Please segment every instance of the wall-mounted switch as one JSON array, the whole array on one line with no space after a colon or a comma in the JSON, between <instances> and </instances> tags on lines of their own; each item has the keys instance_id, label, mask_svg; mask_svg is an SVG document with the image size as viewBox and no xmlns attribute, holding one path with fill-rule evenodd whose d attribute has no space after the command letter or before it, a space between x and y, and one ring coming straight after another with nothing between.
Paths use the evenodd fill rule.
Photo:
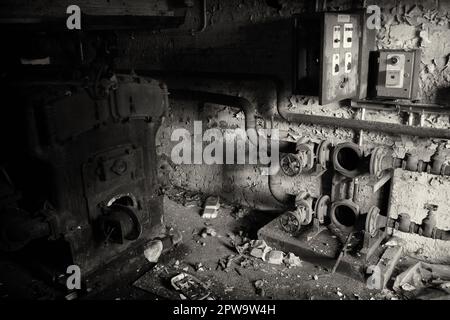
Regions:
<instances>
[{"instance_id":1,"label":"wall-mounted switch","mask_svg":"<svg viewBox=\"0 0 450 320\"><path fill-rule=\"evenodd\" d=\"M313 14L303 14L294 16L295 39L294 46L295 67L293 85L295 94L318 96L320 105L351 98L357 96L358 91L359 77L358 71L359 67L360 42L359 38L362 18L361 14L330 12L322 12Z\"/></svg>"},{"instance_id":2,"label":"wall-mounted switch","mask_svg":"<svg viewBox=\"0 0 450 320\"><path fill-rule=\"evenodd\" d=\"M382 50L377 53L377 65L373 71L377 76L375 91L375 96L380 98L403 99L414 100L418 99L418 77L420 65L420 60L421 54L420 50L407 51L401 50Z\"/></svg>"}]
</instances>

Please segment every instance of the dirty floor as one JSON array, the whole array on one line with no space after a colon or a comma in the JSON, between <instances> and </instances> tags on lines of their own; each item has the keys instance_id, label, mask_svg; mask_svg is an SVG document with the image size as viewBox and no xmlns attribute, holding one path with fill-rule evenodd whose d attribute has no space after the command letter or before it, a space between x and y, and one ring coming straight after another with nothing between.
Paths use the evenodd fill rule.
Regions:
<instances>
[{"instance_id":1,"label":"dirty floor","mask_svg":"<svg viewBox=\"0 0 450 320\"><path fill-rule=\"evenodd\" d=\"M216 219L202 219L201 208L191 203L185 206L165 197L166 224L180 231L184 242L160 258L156 265L144 261L139 257L135 258L144 264L135 270L128 279L132 283L123 287L119 285L112 289L104 291L94 298L117 299L180 299L179 294L170 286L170 279L183 271L192 274L209 286L213 296L217 299L328 299L338 300L349 299L383 299L387 298L374 291L367 290L364 283L339 274L330 275L330 271L319 266L304 261L300 267L288 267L284 265L273 265L256 258L246 255L240 256L233 244L256 238L256 230L275 217L276 213L251 211L240 217L232 212L236 209L228 205L222 206ZM201 237L201 232L206 227L212 228L218 233L214 236ZM262 289L255 289L256 280Z\"/></svg>"}]
</instances>

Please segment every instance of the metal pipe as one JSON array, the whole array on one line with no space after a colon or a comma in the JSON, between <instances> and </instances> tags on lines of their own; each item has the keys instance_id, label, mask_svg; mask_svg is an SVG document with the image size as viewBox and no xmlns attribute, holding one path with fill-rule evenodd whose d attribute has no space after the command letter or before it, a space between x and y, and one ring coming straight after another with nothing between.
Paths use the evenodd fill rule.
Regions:
<instances>
[{"instance_id":1,"label":"metal pipe","mask_svg":"<svg viewBox=\"0 0 450 320\"><path fill-rule=\"evenodd\" d=\"M196 32L197 34L202 32L206 29L207 25L207 8L206 10L207 4L207 0L202 0L202 24L201 28L197 31Z\"/></svg>"},{"instance_id":2,"label":"metal pipe","mask_svg":"<svg viewBox=\"0 0 450 320\"><path fill-rule=\"evenodd\" d=\"M361 147L363 146L364 134L363 130L360 130L359 133L358 141L358 145ZM364 108L362 108L361 111L361 115L360 120L365 120L366 109Z\"/></svg>"},{"instance_id":3,"label":"metal pipe","mask_svg":"<svg viewBox=\"0 0 450 320\"><path fill-rule=\"evenodd\" d=\"M247 131L247 136L252 144L258 147L258 137L256 115L256 107L245 98L210 92L185 90L175 89L170 90L170 95L175 98L190 100L195 100L233 107L239 108L243 111L245 118L245 128ZM293 206L286 203L293 202L291 201L282 201L287 196L277 191L277 187L273 185L273 181L270 174L268 176L268 183L269 189L274 199L282 206Z\"/></svg>"},{"instance_id":4,"label":"metal pipe","mask_svg":"<svg viewBox=\"0 0 450 320\"><path fill-rule=\"evenodd\" d=\"M204 78L227 79L237 79L241 80L248 79L269 81L275 84L277 98L275 103L277 111L280 117L285 120L291 122L337 127L342 127L351 129L386 133L387 134L416 136L427 138L437 138L450 139L450 130L446 129L430 128L426 128L422 127L418 128L404 125L387 123L383 122L340 118L302 114L288 112L283 110L282 105L283 95L287 95L288 93L283 82L275 76L260 74L213 73L207 72L181 72L173 71L169 72L161 71L152 71L140 70L135 72L138 74L154 76L168 75ZM367 110L370 107L365 106Z\"/></svg>"},{"instance_id":5,"label":"metal pipe","mask_svg":"<svg viewBox=\"0 0 450 320\"><path fill-rule=\"evenodd\" d=\"M256 111L256 107L248 100L244 98L222 94L203 91L180 90L176 89L171 89L169 94L175 98L187 100L195 100L205 102L232 107L238 108L244 113L245 119L245 128L247 131L247 135L250 141L253 145L258 146L257 125Z\"/></svg>"},{"instance_id":6,"label":"metal pipe","mask_svg":"<svg viewBox=\"0 0 450 320\"><path fill-rule=\"evenodd\" d=\"M345 176L351 178L355 178L358 174L360 170L362 158L362 152L359 146L351 142L343 143L336 146L333 151L332 158L333 165L335 170L339 172Z\"/></svg>"},{"instance_id":7,"label":"metal pipe","mask_svg":"<svg viewBox=\"0 0 450 320\"><path fill-rule=\"evenodd\" d=\"M378 132L389 134L414 136L426 138L435 138L450 139L450 130L446 129L430 128L421 127L419 128L408 126L375 121L359 120L322 116L302 114L292 113L279 114L287 121L300 123L336 127L341 127L359 130Z\"/></svg>"}]
</instances>

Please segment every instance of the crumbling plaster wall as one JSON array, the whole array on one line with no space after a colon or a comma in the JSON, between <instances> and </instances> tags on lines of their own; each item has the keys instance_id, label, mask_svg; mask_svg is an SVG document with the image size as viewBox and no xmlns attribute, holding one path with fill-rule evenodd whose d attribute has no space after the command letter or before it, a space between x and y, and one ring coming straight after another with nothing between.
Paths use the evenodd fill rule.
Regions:
<instances>
[{"instance_id":1,"label":"crumbling plaster wall","mask_svg":"<svg viewBox=\"0 0 450 320\"><path fill-rule=\"evenodd\" d=\"M297 1L271 1L272 7L265 1L208 1L207 12L208 27L203 33L190 32L200 26L200 17L195 10L189 11L186 24L177 30L162 30L158 32L139 32L122 34L119 47L123 50L118 66L125 68L156 70L179 70L273 75L284 81L287 88L283 103L290 111L348 118L360 116L353 109L335 104L319 106L316 98L290 95L292 36L289 19L291 14L304 11L304 3ZM382 27L377 36L378 48L421 48L423 52L420 76L420 90L423 101L448 104L447 92L450 85L450 38L449 17L450 1L398 1L374 0L370 3L382 7ZM170 151L175 144L169 140L173 129L191 122L196 114L205 122L219 123L221 128L231 128L236 111L226 108L217 113L214 109L198 114L198 104L171 99L171 112L160 134L159 152L166 159L170 158ZM163 174L171 183L200 191L218 193L231 182L221 179L224 167L195 165L165 166L168 172ZM447 142L436 139L424 139L401 136L392 136L376 133L366 133L364 148L368 151L380 144L394 147L398 156L403 156L406 152L419 153L425 161L440 146L447 147ZM326 139L336 142L355 140L356 134L353 130L287 123L282 121L275 121L274 126L280 129L282 138L292 141L304 136L317 140ZM231 90L225 85L211 84L203 87L210 91L226 92L252 98L259 89L235 88ZM394 123L405 123L405 115L389 112L369 112L366 116L368 120L384 121ZM447 116L430 115L426 117L425 126L445 128L450 127ZM352 1L327 1L331 9L349 9ZM248 168L248 186L255 183L254 168ZM277 3L279 8L274 8L273 3ZM255 179L264 184L264 179Z\"/></svg>"},{"instance_id":2,"label":"crumbling plaster wall","mask_svg":"<svg viewBox=\"0 0 450 320\"><path fill-rule=\"evenodd\" d=\"M352 108L335 104L319 107L316 97L292 96L289 89L292 76L292 37L290 21L291 15L305 10L305 2L289 0L267 1L263 0L207 0L207 28L203 33L196 32L202 25L198 6L188 11L186 24L175 30L128 32L119 32L119 46L120 54L116 66L121 69L178 70L274 75L287 85L282 104L291 111L347 118L359 116ZM250 205L257 206L270 199L266 177L261 177L258 169L252 166L188 165L175 166L170 160L170 152L175 143L169 140L175 128L186 127L191 131L194 119L203 120L203 128L217 127L221 129L243 127L243 115L230 108L210 108L206 106L200 110L199 104L171 99L171 110L159 134L158 151L161 156L161 178L168 183L209 193L220 193L234 201L246 202ZM417 1L413 0L367 0L366 5L374 4L382 7L382 28L378 31L378 48L421 48L423 53L420 77L420 89L423 101L448 104L448 88L450 84L450 34L449 21L450 1L442 0ZM274 107L276 99L275 86L258 85L256 81L250 83L192 80L185 86L246 97L260 108ZM105 1L86 0L78 2L83 12L93 14L150 14L160 13L169 9L167 1ZM406 152L419 153L426 161L439 145L446 147L447 141L385 135L376 133L365 133L365 148L368 152L377 144L393 146L400 157ZM317 141L327 139L335 143L356 139L356 133L352 130L288 123L275 119L274 127L281 129L281 138L291 141L304 137ZM36 1L21 0L8 2L34 13L56 15L64 15L64 6L70 2L45 0ZM379 112L366 114L368 119L395 123L404 122L404 116L394 113ZM426 126L448 128L448 116L427 116ZM353 0L328 0L328 5L331 10L350 9ZM187 83L179 79L176 85Z\"/></svg>"},{"instance_id":3,"label":"crumbling plaster wall","mask_svg":"<svg viewBox=\"0 0 450 320\"><path fill-rule=\"evenodd\" d=\"M208 1L208 28L202 33L186 33L178 31L163 31L153 34L134 34L128 38L122 38L125 49L121 65L138 69L162 69L216 72L225 72L273 75L284 81L287 89L283 99L283 105L293 112L348 118L358 118L359 114L349 107L336 104L319 106L316 98L290 95L292 36L289 21L291 15L305 9L299 1L271 1L280 5L277 9L267 5L266 1ZM377 35L377 45L379 49L420 48L422 52L420 79L421 101L450 105L449 89L450 85L450 1L393 1L375 0L368 4L378 4L382 9L382 26ZM193 119L200 119L209 127L214 126L224 129L243 125L243 119L236 116L236 110L225 108L219 110L204 108L199 112L197 103L188 103L171 99L171 114L159 135L159 152L164 158L160 174L168 183L203 192L218 194L229 200L261 208L269 208L276 205L269 193L267 177L262 177L255 166L238 166L174 165L170 163L170 152L175 143L170 140L171 131L180 126L191 127ZM438 147L449 149L447 141L387 135L378 133L365 133L364 148L366 153L378 145L392 146L400 158L407 152L419 154L426 162ZM302 137L317 141L324 139L337 143L357 139L357 133L352 130L289 123L275 120L274 127L279 129L282 138L293 142ZM450 248L448 244L416 236L397 234L409 244L406 249L410 254L436 262L450 263ZM203 89L245 96L261 107L261 102L254 99L259 91L266 92L266 87L249 89L244 86L234 88L209 82ZM367 112L366 119L394 123L405 123L405 115L392 112ZM440 128L450 128L448 116L426 116L425 126ZM350 7L349 1L329 1L329 5L337 9L346 9ZM440 219L439 228L450 229L449 219ZM187 17L194 27L199 21L194 15ZM423 196L402 194L401 201L405 198ZM419 223L423 216L414 217Z\"/></svg>"},{"instance_id":4,"label":"crumbling plaster wall","mask_svg":"<svg viewBox=\"0 0 450 320\"><path fill-rule=\"evenodd\" d=\"M273 75L284 82L287 89L283 96L282 105L294 112L349 118L359 117L358 113L349 107L336 104L319 106L316 98L290 95L289 91L292 75L292 36L289 18L292 14L302 12L305 8L304 2L292 0L207 0L207 29L202 33L197 32L201 26L200 14L198 6L188 11L186 24L175 30L124 32L119 33L119 56L117 63L118 69L175 70ZM171 151L176 142L170 141L171 134L175 128L186 127L192 132L193 120L202 120L204 128L215 127L225 129L244 126L243 115L230 108L210 108L196 103L171 99L171 111L159 132L157 144L161 161L159 174L163 182L207 193L219 194L232 201L262 208L269 208L275 205L267 186L267 177L261 176L258 167L243 165L225 166L217 165L174 165L170 158ZM423 102L434 102L449 105L450 69L450 0L367 0L366 5L374 4L382 7L382 27L377 36L378 48L421 48L423 53L420 76L420 90ZM424 139L365 132L364 149L369 152L376 145L393 146L398 156L402 157L406 152L417 153L426 161L438 147L448 148L448 142L437 139ZM259 98L269 92L274 92L274 87L229 82L191 80L182 82L180 78L177 84L183 83L188 87L195 86L206 90L242 96L257 104L259 108L274 107L276 100L269 97ZM287 123L276 118L273 126L280 129L281 138L291 141L304 137L318 141L324 139L330 140L335 143L353 140L358 136L353 130ZM140 14L161 12L167 9L166 1L104 1L86 0L78 2L83 12L94 14L121 13ZM8 2L21 5L32 13L64 15L62 2L47 0L34 1L19 0ZM394 112L367 112L366 119L396 123L405 123L405 116ZM426 118L425 125L431 127L450 128L448 116L431 115ZM330 9L348 9L353 1L349 0L327 0ZM439 226L450 229L450 225Z\"/></svg>"}]
</instances>

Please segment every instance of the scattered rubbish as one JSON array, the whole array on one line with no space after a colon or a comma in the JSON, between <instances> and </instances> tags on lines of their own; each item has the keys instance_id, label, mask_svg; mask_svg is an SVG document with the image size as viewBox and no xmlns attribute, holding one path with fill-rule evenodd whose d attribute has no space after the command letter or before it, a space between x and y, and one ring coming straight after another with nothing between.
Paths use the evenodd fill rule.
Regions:
<instances>
[{"instance_id":1,"label":"scattered rubbish","mask_svg":"<svg viewBox=\"0 0 450 320\"><path fill-rule=\"evenodd\" d=\"M440 285L442 289L450 289L450 282L447 282L443 283Z\"/></svg>"},{"instance_id":2,"label":"scattered rubbish","mask_svg":"<svg viewBox=\"0 0 450 320\"><path fill-rule=\"evenodd\" d=\"M284 255L285 254L281 251L277 250L272 250L265 256L267 257L266 259L268 263L273 264L279 265L283 263Z\"/></svg>"},{"instance_id":3,"label":"scattered rubbish","mask_svg":"<svg viewBox=\"0 0 450 320\"><path fill-rule=\"evenodd\" d=\"M228 237L232 238L232 243L241 258L245 258L240 262L240 266L245 268L252 264L255 268L255 264L248 259L244 257L246 255L263 260L271 264L280 265L284 263L287 267L298 267L302 266L302 262L299 257L292 253L285 254L284 252L279 250L275 250L271 247L263 240L253 240L244 243L240 245L236 245L237 238L239 236L229 233L228 232Z\"/></svg>"},{"instance_id":4,"label":"scattered rubbish","mask_svg":"<svg viewBox=\"0 0 450 320\"><path fill-rule=\"evenodd\" d=\"M268 247L268 246L264 240L252 240L250 243L251 247L254 248L264 248Z\"/></svg>"},{"instance_id":5,"label":"scattered rubbish","mask_svg":"<svg viewBox=\"0 0 450 320\"><path fill-rule=\"evenodd\" d=\"M450 299L450 286L448 281L450 280L450 266L434 264L430 264L423 262L417 262L396 277L393 288L396 292L400 292L410 298L428 300L446 300Z\"/></svg>"},{"instance_id":6,"label":"scattered rubbish","mask_svg":"<svg viewBox=\"0 0 450 320\"><path fill-rule=\"evenodd\" d=\"M267 261L267 255L272 249L272 248L268 246L264 240L252 240L250 243L251 250L250 253L251 256L262 259L262 260Z\"/></svg>"},{"instance_id":7,"label":"scattered rubbish","mask_svg":"<svg viewBox=\"0 0 450 320\"><path fill-rule=\"evenodd\" d=\"M416 290L416 287L408 283L405 283L401 285L402 290L407 291L412 291Z\"/></svg>"},{"instance_id":8,"label":"scattered rubbish","mask_svg":"<svg viewBox=\"0 0 450 320\"><path fill-rule=\"evenodd\" d=\"M231 292L235 289L234 288L233 286L226 286L224 289L225 294L226 293Z\"/></svg>"},{"instance_id":9,"label":"scattered rubbish","mask_svg":"<svg viewBox=\"0 0 450 320\"><path fill-rule=\"evenodd\" d=\"M156 264L155 266L154 264L153 271L155 272L159 272L163 270L164 268L164 266L162 265Z\"/></svg>"},{"instance_id":10,"label":"scattered rubbish","mask_svg":"<svg viewBox=\"0 0 450 320\"><path fill-rule=\"evenodd\" d=\"M163 250L163 244L161 240L153 240L148 243L144 248L144 255L147 260L152 263L156 263L158 260Z\"/></svg>"},{"instance_id":11,"label":"scattered rubbish","mask_svg":"<svg viewBox=\"0 0 450 320\"><path fill-rule=\"evenodd\" d=\"M250 245L249 243L245 243L242 245L236 245L234 241L233 242L234 246L239 255L243 255L248 249Z\"/></svg>"},{"instance_id":12,"label":"scattered rubbish","mask_svg":"<svg viewBox=\"0 0 450 320\"><path fill-rule=\"evenodd\" d=\"M205 227L202 231L201 233L201 237L204 238L208 237L206 236L210 236L214 237L217 236L217 232L214 228L210 227Z\"/></svg>"},{"instance_id":13,"label":"scattered rubbish","mask_svg":"<svg viewBox=\"0 0 450 320\"><path fill-rule=\"evenodd\" d=\"M168 236L162 239L161 241L163 242L163 247L165 241L169 241L170 246L175 246L182 242L183 238L181 233L173 228L168 228L167 233L168 231Z\"/></svg>"},{"instance_id":14,"label":"scattered rubbish","mask_svg":"<svg viewBox=\"0 0 450 320\"><path fill-rule=\"evenodd\" d=\"M252 211L248 208L240 207L235 207L235 208L231 214L235 219L241 219L250 213Z\"/></svg>"},{"instance_id":15,"label":"scattered rubbish","mask_svg":"<svg viewBox=\"0 0 450 320\"><path fill-rule=\"evenodd\" d=\"M292 253L288 253L283 262L289 267L298 267L302 266L302 262L300 258L294 254Z\"/></svg>"},{"instance_id":16,"label":"scattered rubbish","mask_svg":"<svg viewBox=\"0 0 450 320\"><path fill-rule=\"evenodd\" d=\"M218 262L218 267L221 268L222 271L229 272L230 270L231 265L235 257L234 255L230 255L224 258L221 258Z\"/></svg>"},{"instance_id":17,"label":"scattered rubbish","mask_svg":"<svg viewBox=\"0 0 450 320\"><path fill-rule=\"evenodd\" d=\"M394 291L398 292L402 290L407 291L412 291L416 289L416 288L420 288L424 287L423 280L428 281L431 277L431 273L428 271L422 268L422 262L418 262L413 265L403 272L396 277L393 287Z\"/></svg>"},{"instance_id":18,"label":"scattered rubbish","mask_svg":"<svg viewBox=\"0 0 450 320\"><path fill-rule=\"evenodd\" d=\"M206 285L197 278L190 274L186 273L180 273L171 279L171 283L174 289L181 292L179 297L184 300L200 300L211 299L211 293Z\"/></svg>"},{"instance_id":19,"label":"scattered rubbish","mask_svg":"<svg viewBox=\"0 0 450 320\"><path fill-rule=\"evenodd\" d=\"M186 207L201 207L202 201L202 195L199 193L186 190L176 187L172 188L171 188L163 190L163 191L169 198L170 199L176 202L181 204Z\"/></svg>"},{"instance_id":20,"label":"scattered rubbish","mask_svg":"<svg viewBox=\"0 0 450 320\"><path fill-rule=\"evenodd\" d=\"M195 269L197 272L201 272L205 270L202 263L198 263L195 265Z\"/></svg>"},{"instance_id":21,"label":"scattered rubbish","mask_svg":"<svg viewBox=\"0 0 450 320\"><path fill-rule=\"evenodd\" d=\"M313 275L313 278L316 282L319 278L318 275Z\"/></svg>"},{"instance_id":22,"label":"scattered rubbish","mask_svg":"<svg viewBox=\"0 0 450 320\"><path fill-rule=\"evenodd\" d=\"M258 248L253 248L250 253L251 256L262 259L265 254L264 249Z\"/></svg>"},{"instance_id":23,"label":"scattered rubbish","mask_svg":"<svg viewBox=\"0 0 450 320\"><path fill-rule=\"evenodd\" d=\"M264 287L263 289L264 284L263 280L256 280L254 283L254 285L256 293L257 294L260 296L265 296L265 292Z\"/></svg>"},{"instance_id":24,"label":"scattered rubbish","mask_svg":"<svg viewBox=\"0 0 450 320\"><path fill-rule=\"evenodd\" d=\"M217 218L220 205L219 197L213 196L211 196L206 199L203 212L202 214L202 218L207 219L213 219Z\"/></svg>"}]
</instances>

